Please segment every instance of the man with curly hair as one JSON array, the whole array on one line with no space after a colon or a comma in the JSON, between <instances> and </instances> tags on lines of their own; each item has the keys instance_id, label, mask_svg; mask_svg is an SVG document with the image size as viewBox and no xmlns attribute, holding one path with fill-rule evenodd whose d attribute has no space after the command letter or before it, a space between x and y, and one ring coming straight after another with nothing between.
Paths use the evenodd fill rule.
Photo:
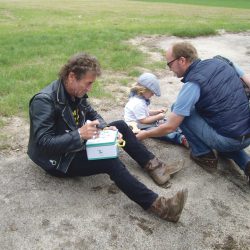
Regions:
<instances>
[{"instance_id":1,"label":"man with curly hair","mask_svg":"<svg viewBox=\"0 0 250 250\"><path fill-rule=\"evenodd\" d=\"M180 170L178 166L167 165L162 162L150 152L136 138L124 121L117 121L113 122L108 125L104 120L91 106L87 100L87 94L92 88L97 76L101 75L100 65L96 58L84 53L80 53L70 58L68 62L62 68L59 74L59 79L53 82L42 90L31 99L29 108L30 112L30 136L28 148L28 155L33 161L51 175L62 177L83 176L87 176L99 174L108 174L118 187L132 200L138 204L144 209L152 212L164 219L169 221L178 222L187 198L187 190L182 190L178 192L171 198L159 197L156 193L149 189L132 175L118 158L101 160L88 160L86 149L86 140L98 137L99 133L101 129L107 129L118 130L126 142L124 149L140 166L146 170L157 184L163 184L167 182L172 174Z\"/></svg>"}]
</instances>

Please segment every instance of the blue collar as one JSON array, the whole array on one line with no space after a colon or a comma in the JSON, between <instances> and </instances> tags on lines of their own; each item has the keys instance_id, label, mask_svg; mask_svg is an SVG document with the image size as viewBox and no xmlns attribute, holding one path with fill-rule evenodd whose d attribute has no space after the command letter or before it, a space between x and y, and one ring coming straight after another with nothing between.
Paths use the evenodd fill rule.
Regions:
<instances>
[{"instance_id":1,"label":"blue collar","mask_svg":"<svg viewBox=\"0 0 250 250\"><path fill-rule=\"evenodd\" d=\"M130 91L129 98L134 97L136 97L145 101L146 103L146 105L150 105L150 99L147 99L143 96L138 95L135 91Z\"/></svg>"},{"instance_id":2,"label":"blue collar","mask_svg":"<svg viewBox=\"0 0 250 250\"><path fill-rule=\"evenodd\" d=\"M196 66L201 60L202 59L198 59L194 61L188 68L184 74L184 75L181 81L185 83L187 81L185 80L190 71L195 67L196 67Z\"/></svg>"}]
</instances>

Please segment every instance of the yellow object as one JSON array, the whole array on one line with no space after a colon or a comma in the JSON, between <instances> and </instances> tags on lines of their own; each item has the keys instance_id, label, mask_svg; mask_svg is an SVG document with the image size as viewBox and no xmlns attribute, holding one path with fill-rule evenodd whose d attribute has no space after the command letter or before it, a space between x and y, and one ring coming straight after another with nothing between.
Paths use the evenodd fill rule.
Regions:
<instances>
[{"instance_id":1,"label":"yellow object","mask_svg":"<svg viewBox=\"0 0 250 250\"><path fill-rule=\"evenodd\" d=\"M125 146L126 145L126 141L122 139L118 139L120 140L117 140L117 146L121 148Z\"/></svg>"},{"instance_id":2,"label":"yellow object","mask_svg":"<svg viewBox=\"0 0 250 250\"><path fill-rule=\"evenodd\" d=\"M135 132L135 134L140 132L140 130L137 126L137 123L133 121L131 122L126 122L129 127L133 132L134 134Z\"/></svg>"}]
</instances>

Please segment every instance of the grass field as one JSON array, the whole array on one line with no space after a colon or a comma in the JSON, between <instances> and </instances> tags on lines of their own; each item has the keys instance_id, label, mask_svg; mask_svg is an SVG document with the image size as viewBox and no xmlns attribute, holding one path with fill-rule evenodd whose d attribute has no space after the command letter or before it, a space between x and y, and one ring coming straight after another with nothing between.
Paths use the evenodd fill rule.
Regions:
<instances>
[{"instance_id":1,"label":"grass field","mask_svg":"<svg viewBox=\"0 0 250 250\"><path fill-rule=\"evenodd\" d=\"M191 0L138 0L140 1L149 2L168 3L186 4L197 5L210 6L221 7L240 8L246 9L250 9L250 1L248 0L236 0L238 1L232 0Z\"/></svg>"},{"instance_id":2,"label":"grass field","mask_svg":"<svg viewBox=\"0 0 250 250\"><path fill-rule=\"evenodd\" d=\"M210 7L152 2L131 1L121 0L85 1L55 0L51 1L23 0L0 0L0 30L1 34L0 45L0 114L5 116L27 114L28 101L32 95L57 77L57 73L60 67L70 55L80 51L85 51L97 56L104 70L111 72L122 72L128 76L134 76L139 73L133 67L138 66L145 66L150 69L156 66L146 60L144 55L124 42L130 38L138 35L153 34L159 34L194 37L193 36L215 34L218 29L236 32L250 30L250 10L218 7ZM91 94L98 98L109 94L105 90L105 82L101 78ZM242 2L242 7L244 0L236 2ZM124 80L122 84L128 82Z\"/></svg>"}]
</instances>

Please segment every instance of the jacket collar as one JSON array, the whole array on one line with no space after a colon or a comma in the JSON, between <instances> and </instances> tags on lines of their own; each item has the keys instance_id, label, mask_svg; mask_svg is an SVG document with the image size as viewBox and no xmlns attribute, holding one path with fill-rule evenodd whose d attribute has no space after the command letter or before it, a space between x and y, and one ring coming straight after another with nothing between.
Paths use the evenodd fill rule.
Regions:
<instances>
[{"instance_id":1,"label":"jacket collar","mask_svg":"<svg viewBox=\"0 0 250 250\"><path fill-rule=\"evenodd\" d=\"M72 131L78 128L76 124L73 116L72 111L69 106L68 101L69 96L66 91L63 82L60 80L58 80L57 83L57 92L56 99L59 104L65 106L63 107L62 108L62 117L65 122L69 127ZM80 99L79 104L81 105L83 100L89 96L85 95Z\"/></svg>"},{"instance_id":2,"label":"jacket collar","mask_svg":"<svg viewBox=\"0 0 250 250\"><path fill-rule=\"evenodd\" d=\"M196 67L196 66L201 60L202 59L198 59L196 60L189 66L184 75L181 81L185 83L186 82L186 78L190 71L195 67Z\"/></svg>"}]
</instances>

